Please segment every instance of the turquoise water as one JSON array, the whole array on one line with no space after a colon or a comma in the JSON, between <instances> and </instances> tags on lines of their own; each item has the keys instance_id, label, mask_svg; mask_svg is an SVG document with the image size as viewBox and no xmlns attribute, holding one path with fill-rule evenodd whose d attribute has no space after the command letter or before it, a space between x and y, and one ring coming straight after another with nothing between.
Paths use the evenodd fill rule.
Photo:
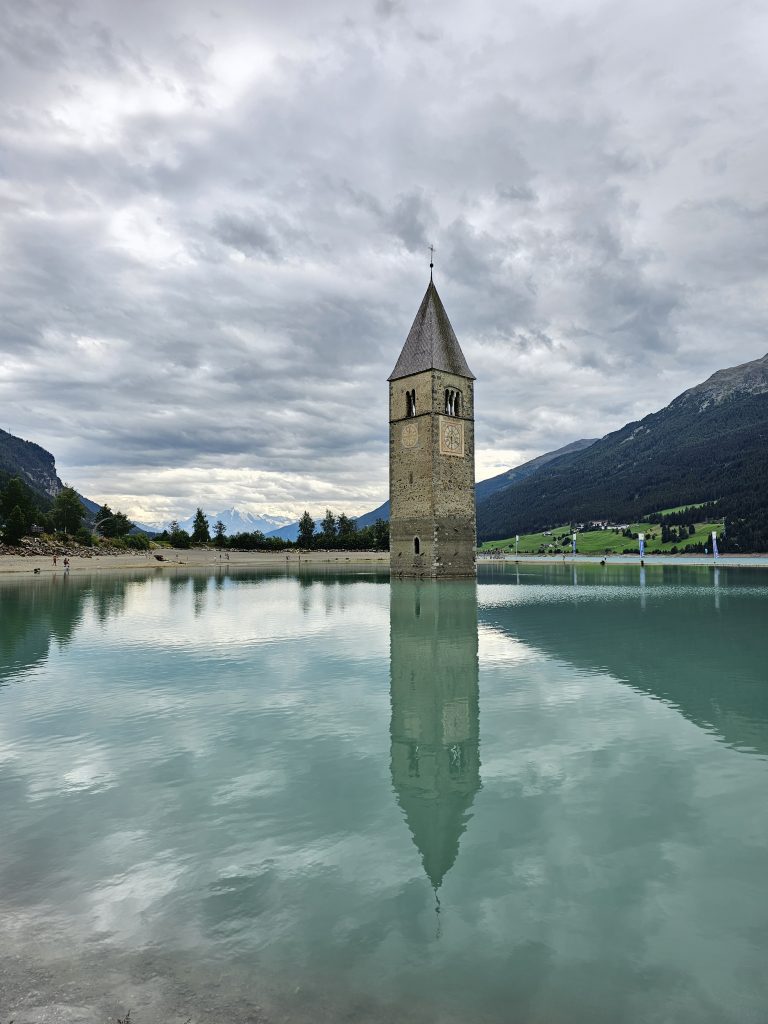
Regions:
<instances>
[{"instance_id":1,"label":"turquoise water","mask_svg":"<svg viewBox=\"0 0 768 1024\"><path fill-rule=\"evenodd\" d=\"M167 574L0 580L0 1019L37 1020L104 1021L131 1008L131 1021L327 1021L755 1024L767 1020L768 868L768 572L760 570L570 566L483 566L478 583L393 583L383 574Z\"/></svg>"}]
</instances>

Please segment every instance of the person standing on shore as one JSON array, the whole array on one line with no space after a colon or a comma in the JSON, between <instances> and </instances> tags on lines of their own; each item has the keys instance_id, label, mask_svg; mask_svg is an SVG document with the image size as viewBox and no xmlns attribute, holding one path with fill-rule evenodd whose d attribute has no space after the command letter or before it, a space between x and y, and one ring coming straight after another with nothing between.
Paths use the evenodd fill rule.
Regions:
<instances>
[{"instance_id":1,"label":"person standing on shore","mask_svg":"<svg viewBox=\"0 0 768 1024\"><path fill-rule=\"evenodd\" d=\"M56 567L57 565L57 554L54 553L53 556L52 560L53 562L53 566Z\"/></svg>"}]
</instances>

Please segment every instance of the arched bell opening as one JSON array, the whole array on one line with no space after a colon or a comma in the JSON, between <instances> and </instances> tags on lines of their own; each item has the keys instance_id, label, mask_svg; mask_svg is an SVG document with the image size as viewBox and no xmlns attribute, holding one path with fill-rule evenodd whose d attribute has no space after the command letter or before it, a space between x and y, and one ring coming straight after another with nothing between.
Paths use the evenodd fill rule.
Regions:
<instances>
[{"instance_id":1,"label":"arched bell opening","mask_svg":"<svg viewBox=\"0 0 768 1024\"><path fill-rule=\"evenodd\" d=\"M462 396L459 390L452 388L446 388L444 395L444 407L445 415L452 416L461 416Z\"/></svg>"}]
</instances>

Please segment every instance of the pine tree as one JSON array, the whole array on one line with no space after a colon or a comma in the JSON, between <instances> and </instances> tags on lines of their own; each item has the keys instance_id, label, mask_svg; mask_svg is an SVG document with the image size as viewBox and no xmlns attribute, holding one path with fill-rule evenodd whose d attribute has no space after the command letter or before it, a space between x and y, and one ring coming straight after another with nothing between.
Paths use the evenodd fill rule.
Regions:
<instances>
[{"instance_id":1,"label":"pine tree","mask_svg":"<svg viewBox=\"0 0 768 1024\"><path fill-rule=\"evenodd\" d=\"M223 547L225 543L226 526L221 520L217 520L214 527L214 542L217 548Z\"/></svg>"},{"instance_id":2,"label":"pine tree","mask_svg":"<svg viewBox=\"0 0 768 1024\"><path fill-rule=\"evenodd\" d=\"M171 529L169 532L169 540L173 548L184 549L190 548L191 539L189 533L179 527L178 522L175 522L175 529Z\"/></svg>"},{"instance_id":3,"label":"pine tree","mask_svg":"<svg viewBox=\"0 0 768 1024\"><path fill-rule=\"evenodd\" d=\"M14 510L18 507L23 517L25 533L32 523L35 512L35 506L32 492L18 476L10 479L5 488L0 493L0 520L7 522Z\"/></svg>"},{"instance_id":4,"label":"pine tree","mask_svg":"<svg viewBox=\"0 0 768 1024\"><path fill-rule=\"evenodd\" d=\"M380 550L388 550L390 545L390 534L389 523L387 520L377 519L373 527L374 541L375 547Z\"/></svg>"},{"instance_id":5,"label":"pine tree","mask_svg":"<svg viewBox=\"0 0 768 1024\"><path fill-rule=\"evenodd\" d=\"M336 546L337 538L337 526L336 519L330 509L326 509L326 512L321 524L321 531L319 539L322 546L326 548L331 548Z\"/></svg>"},{"instance_id":6,"label":"pine tree","mask_svg":"<svg viewBox=\"0 0 768 1024\"><path fill-rule=\"evenodd\" d=\"M338 518L337 528L338 544L340 548L350 550L356 546L356 528L354 520L341 513Z\"/></svg>"},{"instance_id":7,"label":"pine tree","mask_svg":"<svg viewBox=\"0 0 768 1024\"><path fill-rule=\"evenodd\" d=\"M196 543L206 543L211 541L209 526L207 519L201 508L197 507L193 523L192 537L192 541Z\"/></svg>"},{"instance_id":8,"label":"pine tree","mask_svg":"<svg viewBox=\"0 0 768 1024\"><path fill-rule=\"evenodd\" d=\"M73 535L80 527L85 514L85 510L79 499L78 495L72 487L65 486L54 501L51 513L54 524L58 530Z\"/></svg>"},{"instance_id":9,"label":"pine tree","mask_svg":"<svg viewBox=\"0 0 768 1024\"><path fill-rule=\"evenodd\" d=\"M4 539L6 543L14 545L18 543L27 531L27 524L25 515L21 508L17 505L12 510L6 521L4 533Z\"/></svg>"},{"instance_id":10,"label":"pine tree","mask_svg":"<svg viewBox=\"0 0 768 1024\"><path fill-rule=\"evenodd\" d=\"M299 530L297 542L300 547L307 548L311 548L313 545L315 530L315 524L313 519L310 515L308 511L305 511L302 516L299 522Z\"/></svg>"},{"instance_id":11,"label":"pine tree","mask_svg":"<svg viewBox=\"0 0 768 1024\"><path fill-rule=\"evenodd\" d=\"M113 524L114 536L119 537L126 536L133 529L134 525L125 514L118 510L113 514Z\"/></svg>"},{"instance_id":12,"label":"pine tree","mask_svg":"<svg viewBox=\"0 0 768 1024\"><path fill-rule=\"evenodd\" d=\"M98 509L94 519L94 529L98 531L103 537L111 537L115 536L113 524L113 520L114 516L111 507L105 503Z\"/></svg>"}]
</instances>

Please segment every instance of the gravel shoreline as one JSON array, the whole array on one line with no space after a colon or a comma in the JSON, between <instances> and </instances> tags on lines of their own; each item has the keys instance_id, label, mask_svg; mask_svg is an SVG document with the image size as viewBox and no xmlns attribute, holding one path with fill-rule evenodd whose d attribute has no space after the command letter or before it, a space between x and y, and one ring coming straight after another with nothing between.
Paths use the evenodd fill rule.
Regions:
<instances>
[{"instance_id":1,"label":"gravel shoreline","mask_svg":"<svg viewBox=\"0 0 768 1024\"><path fill-rule=\"evenodd\" d=\"M300 552L293 550L283 552L231 551L221 554L216 550L194 549L184 550L166 549L156 553L164 555L162 561L156 560L154 552L140 552L122 551L112 554L97 553L68 555L71 573L111 572L122 569L156 571L161 572L169 569L239 567L254 568L284 566L296 567L311 564L368 565L389 566L389 552L350 551L326 551ZM58 563L54 567L52 555L31 553L0 554L0 574L64 575L63 555L58 554Z\"/></svg>"}]
</instances>

